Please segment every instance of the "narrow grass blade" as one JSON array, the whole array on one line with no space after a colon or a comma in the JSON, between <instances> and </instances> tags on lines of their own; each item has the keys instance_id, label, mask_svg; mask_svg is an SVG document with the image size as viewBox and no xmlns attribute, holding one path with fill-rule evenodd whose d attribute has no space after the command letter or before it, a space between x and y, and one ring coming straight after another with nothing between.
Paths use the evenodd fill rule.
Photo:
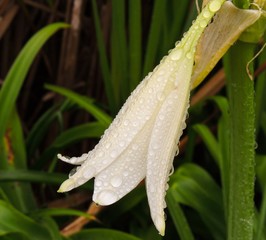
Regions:
<instances>
[{"instance_id":1,"label":"narrow grass blade","mask_svg":"<svg viewBox=\"0 0 266 240\"><path fill-rule=\"evenodd\" d=\"M141 39L142 35L141 18L141 1L139 0L129 0L129 65L130 87L130 91L133 91L140 81L142 76L141 72L142 68L142 44Z\"/></svg>"},{"instance_id":2,"label":"narrow grass blade","mask_svg":"<svg viewBox=\"0 0 266 240\"><path fill-rule=\"evenodd\" d=\"M230 168L230 141L229 120L229 105L227 99L224 97L218 96L214 96L216 97L211 98L216 104L219 108L222 114L219 120L218 125L218 137L219 151L221 154L221 161L220 168L222 183L222 187L224 202L224 208L226 219L227 220L228 213L229 195L229 182L230 174L229 176Z\"/></svg>"},{"instance_id":3,"label":"narrow grass blade","mask_svg":"<svg viewBox=\"0 0 266 240\"><path fill-rule=\"evenodd\" d=\"M47 133L47 130L56 119L60 119L63 111L64 112L71 105L69 100L66 100L60 107L56 105L55 105L46 111L37 121L33 126L30 131L28 135L26 140L27 152L28 158L32 158L31 157L34 153Z\"/></svg>"},{"instance_id":4,"label":"narrow grass blade","mask_svg":"<svg viewBox=\"0 0 266 240\"><path fill-rule=\"evenodd\" d=\"M187 220L179 203L175 201L174 193L170 190L171 191L168 191L166 198L168 209L173 220L177 231L181 240L193 240L195 239L189 225Z\"/></svg>"},{"instance_id":5,"label":"narrow grass blade","mask_svg":"<svg viewBox=\"0 0 266 240\"><path fill-rule=\"evenodd\" d=\"M60 29L68 27L68 25L61 23L54 23L42 29L38 32L29 40L20 53L13 64L6 77L3 85L0 91L0 140L3 138L10 115L14 107L14 105L22 85L28 71L35 57L41 48L48 39L50 37L57 31Z\"/></svg>"},{"instance_id":6,"label":"narrow grass blade","mask_svg":"<svg viewBox=\"0 0 266 240\"><path fill-rule=\"evenodd\" d=\"M117 108L117 104L115 101L114 89L111 81L111 77L109 65L106 51L105 46L105 44L102 31L101 30L100 20L97 7L97 4L95 0L91 0L92 5L94 24L96 33L97 45L98 47L100 64L103 78L105 87L105 91L109 102L110 109L113 114L116 113L115 110Z\"/></svg>"},{"instance_id":7,"label":"narrow grass blade","mask_svg":"<svg viewBox=\"0 0 266 240\"><path fill-rule=\"evenodd\" d=\"M140 239L132 235L118 231L101 228L98 229L92 229L80 231L80 232L72 236L71 237L72 240L85 240L89 239L98 240L121 240L140 240Z\"/></svg>"},{"instance_id":8,"label":"narrow grass blade","mask_svg":"<svg viewBox=\"0 0 266 240\"><path fill-rule=\"evenodd\" d=\"M41 168L46 161L49 161L49 159L53 159L60 150L67 147L69 145L75 143L84 139L93 138L99 138L103 133L106 128L107 127L103 124L98 122L94 122L86 124L82 124L76 127L67 130L61 133L55 140L44 152L39 159L36 167L37 169L41 169Z\"/></svg>"},{"instance_id":9,"label":"narrow grass blade","mask_svg":"<svg viewBox=\"0 0 266 240\"><path fill-rule=\"evenodd\" d=\"M223 212L222 195L221 190L212 178L205 170L198 166L194 164L184 164L173 174L171 178L172 184L169 190L172 192L174 197L177 202L184 204L193 208L200 214L201 218L212 234L213 239L221 240L225 239L226 230L225 226L225 222Z\"/></svg>"},{"instance_id":10,"label":"narrow grass blade","mask_svg":"<svg viewBox=\"0 0 266 240\"><path fill-rule=\"evenodd\" d=\"M208 149L214 159L220 168L221 164L221 153L219 147L219 145L216 139L208 127L202 124L197 124L193 126L193 129L200 135Z\"/></svg>"},{"instance_id":11,"label":"narrow grass blade","mask_svg":"<svg viewBox=\"0 0 266 240\"><path fill-rule=\"evenodd\" d=\"M165 9L166 1L156 0L154 4L152 16L147 45L146 46L145 58L144 63L143 76L147 75L153 68L156 62L156 56L158 52L158 47L160 44L160 36L162 29L162 20L165 16Z\"/></svg>"},{"instance_id":12,"label":"narrow grass blade","mask_svg":"<svg viewBox=\"0 0 266 240\"><path fill-rule=\"evenodd\" d=\"M1 200L0 201L0 218L5 220L4 221L0 221L0 231L2 231L10 233L19 233L25 236L29 239L49 240L52 239L52 238L48 230L35 222L35 221L28 217L24 215L9 204Z\"/></svg>"},{"instance_id":13,"label":"narrow grass blade","mask_svg":"<svg viewBox=\"0 0 266 240\"><path fill-rule=\"evenodd\" d=\"M126 23L125 14L126 9L124 0L112 0L112 19L111 42L111 67L112 65L111 73L112 83L114 87L115 91L115 96L120 106L121 106L128 96L130 91L129 90L128 64L128 53L125 28L125 21Z\"/></svg>"},{"instance_id":14,"label":"narrow grass blade","mask_svg":"<svg viewBox=\"0 0 266 240\"><path fill-rule=\"evenodd\" d=\"M4 170L17 169L27 169L27 164L26 153L24 139L21 125L20 120L15 110L11 112L9 123L8 121L7 130L4 139L3 143L4 144L0 143L0 168ZM29 211L35 208L36 204L30 184L13 182L14 183L1 183L0 185L3 190L8 197L10 201L16 208L22 211Z\"/></svg>"},{"instance_id":15,"label":"narrow grass blade","mask_svg":"<svg viewBox=\"0 0 266 240\"><path fill-rule=\"evenodd\" d=\"M72 91L62 87L46 84L45 86L47 89L60 94L60 95L64 96L70 100L74 102L87 111L98 120L107 127L108 127L111 122L111 117L104 112L94 104L94 100L89 98L85 96L80 95Z\"/></svg>"}]
</instances>

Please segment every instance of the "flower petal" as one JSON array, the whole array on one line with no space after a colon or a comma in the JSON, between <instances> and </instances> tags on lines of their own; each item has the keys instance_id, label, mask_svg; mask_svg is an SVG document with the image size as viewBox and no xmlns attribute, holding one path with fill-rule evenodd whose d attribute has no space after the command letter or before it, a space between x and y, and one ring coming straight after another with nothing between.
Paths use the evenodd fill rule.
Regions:
<instances>
[{"instance_id":1,"label":"flower petal","mask_svg":"<svg viewBox=\"0 0 266 240\"><path fill-rule=\"evenodd\" d=\"M148 146L152 128L154 123L154 120L148 123L138 135L134 141L130 145L127 150L123 152L115 162L102 171L95 177L94 188L93 201L100 205L109 205L119 200L133 189L144 179L146 174L147 160L146 155L147 157Z\"/></svg>"},{"instance_id":2,"label":"flower petal","mask_svg":"<svg viewBox=\"0 0 266 240\"><path fill-rule=\"evenodd\" d=\"M169 58L164 58L159 66L145 78L131 95L119 112L117 116L105 133L96 147L87 154L85 162L83 154L80 158L74 157L69 159L59 155L60 159L73 164L84 161L78 171L70 177L71 181L66 180L62 185L58 191L63 192L68 191L79 186L89 180L111 164L121 155L134 140L137 135L148 123L152 117L157 114L166 96L174 89L176 77L172 73L177 71L176 66L183 67L183 63L175 64L179 61L182 54L179 56L175 55L176 51L172 51ZM124 142L123 146L121 146L120 142Z\"/></svg>"},{"instance_id":3,"label":"flower petal","mask_svg":"<svg viewBox=\"0 0 266 240\"><path fill-rule=\"evenodd\" d=\"M190 87L188 83L185 88L174 90L167 98L160 111L156 120L152 134L148 152L147 168L146 185L149 204L152 218L156 227L161 235L164 235L165 224L164 215L164 209L166 206L164 198L167 188L167 183L175 154L177 151L179 139L185 126L185 119L188 106Z\"/></svg>"}]
</instances>

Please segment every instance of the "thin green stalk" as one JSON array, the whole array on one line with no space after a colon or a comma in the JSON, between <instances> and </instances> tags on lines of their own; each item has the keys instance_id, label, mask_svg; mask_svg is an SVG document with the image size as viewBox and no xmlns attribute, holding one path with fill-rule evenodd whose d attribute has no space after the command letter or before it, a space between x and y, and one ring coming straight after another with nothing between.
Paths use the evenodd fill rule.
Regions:
<instances>
[{"instance_id":1,"label":"thin green stalk","mask_svg":"<svg viewBox=\"0 0 266 240\"><path fill-rule=\"evenodd\" d=\"M254 151L255 140L254 131L255 118L254 101L254 87L253 83L248 76L246 69L247 62L253 57L255 45L238 41L230 50L224 59L224 63L226 72L230 111L230 139L231 143L230 156L229 204L228 231L228 240L251 240L253 236L254 201L253 203L254 191L255 170ZM249 71L253 72L253 65Z\"/></svg>"}]
</instances>

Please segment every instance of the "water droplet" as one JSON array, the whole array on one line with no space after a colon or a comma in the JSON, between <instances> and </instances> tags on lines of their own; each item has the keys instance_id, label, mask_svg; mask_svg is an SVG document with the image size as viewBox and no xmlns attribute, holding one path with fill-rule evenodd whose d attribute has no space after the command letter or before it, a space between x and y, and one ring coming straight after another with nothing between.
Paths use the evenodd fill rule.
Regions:
<instances>
[{"instance_id":1,"label":"water droplet","mask_svg":"<svg viewBox=\"0 0 266 240\"><path fill-rule=\"evenodd\" d=\"M115 150L111 152L110 155L112 158L116 158L117 156L117 152Z\"/></svg>"},{"instance_id":2,"label":"water droplet","mask_svg":"<svg viewBox=\"0 0 266 240\"><path fill-rule=\"evenodd\" d=\"M69 177L70 178L71 177L75 174L80 167L79 166L74 168L69 172L68 178Z\"/></svg>"},{"instance_id":3,"label":"water droplet","mask_svg":"<svg viewBox=\"0 0 266 240\"><path fill-rule=\"evenodd\" d=\"M101 151L97 153L97 157L103 157L104 156L104 152Z\"/></svg>"},{"instance_id":4,"label":"water droplet","mask_svg":"<svg viewBox=\"0 0 266 240\"><path fill-rule=\"evenodd\" d=\"M111 145L111 143L106 143L105 146L106 149L109 149Z\"/></svg>"},{"instance_id":5,"label":"water droplet","mask_svg":"<svg viewBox=\"0 0 266 240\"><path fill-rule=\"evenodd\" d=\"M203 16L205 18L209 18L211 14L207 9L205 11L204 9Z\"/></svg>"},{"instance_id":6,"label":"water droplet","mask_svg":"<svg viewBox=\"0 0 266 240\"><path fill-rule=\"evenodd\" d=\"M126 177L128 176L128 172L126 171L122 173L124 174L123 175Z\"/></svg>"},{"instance_id":7,"label":"water droplet","mask_svg":"<svg viewBox=\"0 0 266 240\"><path fill-rule=\"evenodd\" d=\"M192 58L193 54L190 52L189 51L186 55L187 58L190 59Z\"/></svg>"},{"instance_id":8,"label":"water droplet","mask_svg":"<svg viewBox=\"0 0 266 240\"><path fill-rule=\"evenodd\" d=\"M89 179L93 177L94 177L94 176L96 169L93 167L90 166L88 167L87 168L83 170L83 176L85 179Z\"/></svg>"},{"instance_id":9,"label":"water droplet","mask_svg":"<svg viewBox=\"0 0 266 240\"><path fill-rule=\"evenodd\" d=\"M175 61L175 60L179 60L181 57L183 53L183 50L179 48L179 49L174 50L171 55L171 59Z\"/></svg>"},{"instance_id":10,"label":"water droplet","mask_svg":"<svg viewBox=\"0 0 266 240\"><path fill-rule=\"evenodd\" d=\"M164 75L165 73L165 71L161 70L160 70L158 74L160 75Z\"/></svg>"},{"instance_id":11,"label":"water droplet","mask_svg":"<svg viewBox=\"0 0 266 240\"><path fill-rule=\"evenodd\" d=\"M129 120L126 119L123 124L125 125L123 126L128 126L129 124Z\"/></svg>"},{"instance_id":12,"label":"water droplet","mask_svg":"<svg viewBox=\"0 0 266 240\"><path fill-rule=\"evenodd\" d=\"M98 187L102 186L102 181L98 180L99 181L95 181L95 185Z\"/></svg>"},{"instance_id":13,"label":"water droplet","mask_svg":"<svg viewBox=\"0 0 266 240\"><path fill-rule=\"evenodd\" d=\"M126 142L123 141L119 142L119 146L122 147L126 146L125 145L125 143Z\"/></svg>"},{"instance_id":14,"label":"water droplet","mask_svg":"<svg viewBox=\"0 0 266 240\"><path fill-rule=\"evenodd\" d=\"M113 187L117 187L121 186L122 182L122 178L118 176L114 177L111 179L111 184Z\"/></svg>"},{"instance_id":15,"label":"water droplet","mask_svg":"<svg viewBox=\"0 0 266 240\"><path fill-rule=\"evenodd\" d=\"M133 144L132 149L136 151L137 149L138 151L138 147L139 148L137 144Z\"/></svg>"},{"instance_id":16,"label":"water droplet","mask_svg":"<svg viewBox=\"0 0 266 240\"><path fill-rule=\"evenodd\" d=\"M101 192L100 192L94 200L94 201L100 205L104 206L109 205L117 201L118 199L118 195L114 192L110 190L105 190Z\"/></svg>"},{"instance_id":17,"label":"water droplet","mask_svg":"<svg viewBox=\"0 0 266 240\"><path fill-rule=\"evenodd\" d=\"M214 0L216 1L212 1L209 6L210 11L215 12L219 10L221 6L221 2L218 0Z\"/></svg>"},{"instance_id":18,"label":"water droplet","mask_svg":"<svg viewBox=\"0 0 266 240\"><path fill-rule=\"evenodd\" d=\"M157 94L156 97L157 95L157 100L162 101L166 98L165 97L164 94L160 92L161 93L157 93Z\"/></svg>"},{"instance_id":19,"label":"water droplet","mask_svg":"<svg viewBox=\"0 0 266 240\"><path fill-rule=\"evenodd\" d=\"M207 25L207 21L205 20L201 20L200 22L200 26L201 28L205 28Z\"/></svg>"},{"instance_id":20,"label":"water droplet","mask_svg":"<svg viewBox=\"0 0 266 240\"><path fill-rule=\"evenodd\" d=\"M160 114L159 117L160 120L162 120L166 117L162 114Z\"/></svg>"}]
</instances>

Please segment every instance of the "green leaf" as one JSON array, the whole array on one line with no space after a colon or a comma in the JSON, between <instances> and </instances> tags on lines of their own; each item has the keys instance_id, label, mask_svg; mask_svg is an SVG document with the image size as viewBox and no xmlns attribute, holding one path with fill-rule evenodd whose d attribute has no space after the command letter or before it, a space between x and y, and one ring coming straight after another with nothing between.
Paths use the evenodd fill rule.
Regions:
<instances>
[{"instance_id":1,"label":"green leaf","mask_svg":"<svg viewBox=\"0 0 266 240\"><path fill-rule=\"evenodd\" d=\"M125 8L125 0L112 0L112 18L111 41L111 67L112 65L111 73L112 83L114 87L115 96L118 103L119 108L125 100L129 94L129 81L128 72L128 53L126 37L126 30L125 25L126 21L125 17L126 13Z\"/></svg>"},{"instance_id":2,"label":"green leaf","mask_svg":"<svg viewBox=\"0 0 266 240\"><path fill-rule=\"evenodd\" d=\"M96 218L94 216L84 212L78 210L62 208L45 208L47 209L42 209L35 212L34 211L34 215L41 216L80 216L93 220Z\"/></svg>"},{"instance_id":3,"label":"green leaf","mask_svg":"<svg viewBox=\"0 0 266 240\"><path fill-rule=\"evenodd\" d=\"M220 240L225 239L226 232L224 216L223 212L222 195L220 188L206 171L200 167L194 164L184 164L172 175L171 180L172 184L169 191L171 191L176 201L191 207L197 211L200 215L203 221L208 228L212 234L214 239Z\"/></svg>"},{"instance_id":4,"label":"green leaf","mask_svg":"<svg viewBox=\"0 0 266 240\"><path fill-rule=\"evenodd\" d=\"M187 220L185 215L184 214L180 205L177 201L175 201L174 191L169 190L166 197L167 205L168 209L173 220L177 231L181 240L194 240L194 237Z\"/></svg>"},{"instance_id":5,"label":"green leaf","mask_svg":"<svg viewBox=\"0 0 266 240\"><path fill-rule=\"evenodd\" d=\"M95 30L96 30L97 48L98 46L100 65L103 77L105 87L105 91L109 102L110 107L111 105L111 110L113 114L117 112L116 111L117 107L118 109L117 102L115 102L114 88L111 81L111 77L108 60L107 54L106 52L104 40L102 30L101 32L100 20L97 8L97 5L95 0L91 1L92 5L93 15Z\"/></svg>"},{"instance_id":6,"label":"green leaf","mask_svg":"<svg viewBox=\"0 0 266 240\"><path fill-rule=\"evenodd\" d=\"M54 158L57 153L62 149L72 144L82 140L84 139L93 138L99 138L104 132L106 128L105 124L104 124L100 122L90 122L92 123L82 124L80 125L67 130L61 133L47 149L43 153L38 161L37 167L38 169L49 159L50 159Z\"/></svg>"},{"instance_id":7,"label":"green leaf","mask_svg":"<svg viewBox=\"0 0 266 240\"><path fill-rule=\"evenodd\" d=\"M10 119L7 126L7 130L4 138L4 142L3 146L0 142L0 168L5 170L16 169L27 169L26 163L27 164L24 139L21 125L20 120L15 110L11 112ZM22 211L29 211L35 208L36 204L34 196L30 185L25 183L18 183L15 182L11 183L1 183L0 185L10 201L12 202L15 207Z\"/></svg>"},{"instance_id":8,"label":"green leaf","mask_svg":"<svg viewBox=\"0 0 266 240\"><path fill-rule=\"evenodd\" d=\"M74 102L87 111L98 120L107 127L110 125L112 118L104 112L94 104L94 100L89 98L85 96L82 96L70 90L66 89L62 87L46 84L45 87L50 90L60 94L60 95L64 96L70 100Z\"/></svg>"},{"instance_id":9,"label":"green leaf","mask_svg":"<svg viewBox=\"0 0 266 240\"><path fill-rule=\"evenodd\" d=\"M224 97L220 96L216 96L211 98L216 104L219 108L222 114L219 120L218 127L218 137L219 151L221 154L221 159L220 168L222 183L222 187L224 203L224 207L226 219L227 219L229 199L229 184L230 178L229 180L230 174L229 176L230 162L230 141L229 120L229 107L228 100Z\"/></svg>"},{"instance_id":10,"label":"green leaf","mask_svg":"<svg viewBox=\"0 0 266 240\"><path fill-rule=\"evenodd\" d=\"M0 218L2 219L0 222L0 231L4 232L13 233L20 233L27 237L29 239L47 240L52 239L52 238L48 230L44 227L39 224L32 219L23 214L14 208L9 204L5 202L2 200L0 200Z\"/></svg>"},{"instance_id":11,"label":"green leaf","mask_svg":"<svg viewBox=\"0 0 266 240\"><path fill-rule=\"evenodd\" d=\"M46 111L37 121L33 126L30 131L27 137L26 141L28 157L31 158L31 157L34 153L44 138L48 131L47 131L52 123L54 121L57 119L61 119L62 115L62 112L69 108L70 102L71 101L67 100L59 107L55 105Z\"/></svg>"},{"instance_id":12,"label":"green leaf","mask_svg":"<svg viewBox=\"0 0 266 240\"><path fill-rule=\"evenodd\" d=\"M165 14L165 9L166 1L156 0L154 3L153 11L152 15L151 24L149 32L148 40L146 48L144 64L143 75L147 75L149 71L151 71L155 64L156 60L156 55L158 52L158 47L160 44L160 35L162 31L162 19L164 19L166 12Z\"/></svg>"},{"instance_id":13,"label":"green leaf","mask_svg":"<svg viewBox=\"0 0 266 240\"><path fill-rule=\"evenodd\" d=\"M208 149L212 156L215 160L219 167L221 164L221 155L218 142L208 127L202 124L197 124L193 126L193 129L200 135Z\"/></svg>"},{"instance_id":14,"label":"green leaf","mask_svg":"<svg viewBox=\"0 0 266 240\"><path fill-rule=\"evenodd\" d=\"M61 23L56 23L49 25L42 29L38 32L29 40L20 53L13 64L6 77L0 93L0 140L3 139L6 129L9 117L14 107L17 97L19 93L24 80L33 61L40 49L48 39L50 37L57 31L60 29L68 27L68 25Z\"/></svg>"},{"instance_id":15,"label":"green leaf","mask_svg":"<svg viewBox=\"0 0 266 240\"><path fill-rule=\"evenodd\" d=\"M142 29L141 24L141 1L139 0L129 0L129 65L130 87L130 91L133 91L136 86L140 82L142 74L141 75L142 58L142 54L141 33Z\"/></svg>"},{"instance_id":16,"label":"green leaf","mask_svg":"<svg viewBox=\"0 0 266 240\"><path fill-rule=\"evenodd\" d=\"M89 240L87 239L94 240L136 240L140 240L140 239L132 235L118 231L114 230L104 229L98 228L100 229L92 229L80 231L80 232L72 236L71 237L72 240Z\"/></svg>"}]
</instances>

